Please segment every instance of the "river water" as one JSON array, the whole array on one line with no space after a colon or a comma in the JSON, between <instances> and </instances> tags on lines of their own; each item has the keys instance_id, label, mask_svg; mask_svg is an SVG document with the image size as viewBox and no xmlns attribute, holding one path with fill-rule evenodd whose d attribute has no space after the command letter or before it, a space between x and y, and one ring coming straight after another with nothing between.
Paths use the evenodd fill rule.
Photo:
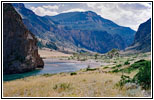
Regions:
<instances>
[{"instance_id":1,"label":"river water","mask_svg":"<svg viewBox=\"0 0 154 100\"><path fill-rule=\"evenodd\" d=\"M30 76L38 75L43 74L49 73L51 74L63 72L73 72L87 67L87 65L85 64L80 63L66 62L50 62L50 60L46 59L44 61L45 64L43 69L37 70L36 70L29 72L18 74L4 75L3 78L4 81L8 81L22 78Z\"/></svg>"}]
</instances>

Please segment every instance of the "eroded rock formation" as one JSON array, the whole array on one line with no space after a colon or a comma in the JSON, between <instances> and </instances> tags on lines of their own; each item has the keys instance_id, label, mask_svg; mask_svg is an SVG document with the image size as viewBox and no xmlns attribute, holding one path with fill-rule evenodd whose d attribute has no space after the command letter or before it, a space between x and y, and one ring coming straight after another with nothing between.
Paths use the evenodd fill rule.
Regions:
<instances>
[{"instance_id":1,"label":"eroded rock formation","mask_svg":"<svg viewBox=\"0 0 154 100\"><path fill-rule=\"evenodd\" d=\"M28 30L27 30L22 21L22 19L20 15L16 12L12 5L8 3L4 3L3 6L3 73L6 74L20 73L29 71L33 70L37 68L43 68L44 64L43 60L40 57L38 53L38 49L36 44L37 42L37 40L32 33Z\"/></svg>"}]
</instances>

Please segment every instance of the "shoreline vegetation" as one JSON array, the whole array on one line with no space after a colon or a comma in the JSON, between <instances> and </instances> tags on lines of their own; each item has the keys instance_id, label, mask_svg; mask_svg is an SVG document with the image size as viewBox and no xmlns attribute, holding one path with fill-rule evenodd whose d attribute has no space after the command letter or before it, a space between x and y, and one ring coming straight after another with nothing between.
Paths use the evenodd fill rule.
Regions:
<instances>
[{"instance_id":1,"label":"shoreline vegetation","mask_svg":"<svg viewBox=\"0 0 154 100\"><path fill-rule=\"evenodd\" d=\"M137 78L137 73L141 73L145 75L147 73L142 73L141 70L140 66L144 65L147 66L146 63L152 64L150 62L151 58L151 54L150 52L146 53L123 56L119 56L114 50L114 53L110 51L107 55L106 53L107 56L98 54L91 55L83 53L70 55L66 55L62 57L63 53L60 53L58 57L48 55L43 57L46 58L57 58L59 62L60 61L64 61L67 62L76 61L76 64L79 60L81 62L85 62L94 61L98 63L109 63L106 65L102 65L97 67L93 67L89 66L88 67L84 69L80 69L79 71L67 73L64 72L55 74L50 74L48 73L40 75L32 76L24 78L11 81L3 82L3 93L4 97L150 97L151 95L151 91L150 86L145 86L148 88L143 87L144 81L140 84L136 82L141 82L142 80L138 81L140 76L139 74ZM42 52L49 52L53 55L55 51L51 51L45 50ZM42 57L41 53L39 52L40 56ZM111 53L113 54L108 54ZM105 58L108 57L110 58Z\"/></svg>"}]
</instances>

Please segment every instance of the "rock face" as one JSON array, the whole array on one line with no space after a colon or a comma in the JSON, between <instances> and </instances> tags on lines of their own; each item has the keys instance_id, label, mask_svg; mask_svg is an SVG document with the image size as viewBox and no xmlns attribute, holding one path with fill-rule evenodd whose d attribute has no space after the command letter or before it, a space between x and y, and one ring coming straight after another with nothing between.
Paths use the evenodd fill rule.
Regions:
<instances>
[{"instance_id":1,"label":"rock face","mask_svg":"<svg viewBox=\"0 0 154 100\"><path fill-rule=\"evenodd\" d=\"M94 52L105 53L115 48L122 50L132 43L134 38L135 31L127 27L122 27L111 21L103 18L95 13L95 12L90 11L84 12L77 12L63 13L56 16L45 16L41 17L36 15L35 13L28 9L24 7L24 4L18 4L14 3L13 6L15 7L16 11L18 11L22 17L25 26L39 38L44 40L48 40L50 42L55 42L58 47L62 47L72 49L78 51L80 51L77 49L83 48L87 50L94 51Z\"/></svg>"},{"instance_id":2,"label":"rock face","mask_svg":"<svg viewBox=\"0 0 154 100\"><path fill-rule=\"evenodd\" d=\"M33 70L37 68L43 68L44 64L44 63L38 54L38 49L36 45L37 41L37 40L31 32L27 30L22 21L22 19L20 16L15 10L12 5L8 3L4 3L3 6L3 73L6 74L20 73L29 71Z\"/></svg>"},{"instance_id":3,"label":"rock face","mask_svg":"<svg viewBox=\"0 0 154 100\"><path fill-rule=\"evenodd\" d=\"M125 50L135 50L139 52L150 52L151 50L151 18L145 22L141 24L140 25L137 32L136 32L134 41L132 45Z\"/></svg>"},{"instance_id":4,"label":"rock face","mask_svg":"<svg viewBox=\"0 0 154 100\"><path fill-rule=\"evenodd\" d=\"M113 35L119 35L124 41L125 45L123 45L123 49L124 48L127 46L131 45L134 39L134 37L135 31L131 29L128 27L126 27L120 26L110 20L104 18L92 11L88 11L84 12L73 12L63 13L53 16L47 16L45 17L55 21L59 23L59 26L63 26L69 28L69 29L78 30L89 30L96 31L94 30L99 31L105 31L110 34Z\"/></svg>"}]
</instances>

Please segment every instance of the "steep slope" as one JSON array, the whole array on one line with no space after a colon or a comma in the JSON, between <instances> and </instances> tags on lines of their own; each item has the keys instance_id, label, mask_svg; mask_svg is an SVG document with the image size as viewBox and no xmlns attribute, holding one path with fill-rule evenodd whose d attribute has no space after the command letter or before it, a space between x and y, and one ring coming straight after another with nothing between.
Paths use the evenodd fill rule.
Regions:
<instances>
[{"instance_id":1,"label":"steep slope","mask_svg":"<svg viewBox=\"0 0 154 100\"><path fill-rule=\"evenodd\" d=\"M133 35L134 30L131 30L131 33L129 28L124 28L120 26L119 26L111 21L102 18L95 13L93 12L81 12L78 14L79 12L69 13L57 15L58 17L59 15L58 19L55 15L54 17L48 16L41 17L36 15L30 10L26 8L25 8L23 4L13 4L17 11L19 12L23 19L26 26L30 31L34 32L37 37L43 40L45 40L52 43L55 43L57 47L63 49L67 48L71 49L74 51L79 51L83 49L87 49L93 51L103 53L107 52L114 48L120 49L124 49L130 43L132 43ZM126 39L122 37L125 35ZM111 33L110 30L114 30ZM85 13L87 14L82 14Z\"/></svg>"},{"instance_id":2,"label":"steep slope","mask_svg":"<svg viewBox=\"0 0 154 100\"><path fill-rule=\"evenodd\" d=\"M5 3L3 5L3 73L6 74L20 73L29 71L33 70L37 68L43 68L44 64L42 60L38 54L38 50L36 45L37 41L37 40L31 32L27 30L22 21L22 19L18 13L15 10L11 4Z\"/></svg>"},{"instance_id":3,"label":"steep slope","mask_svg":"<svg viewBox=\"0 0 154 100\"><path fill-rule=\"evenodd\" d=\"M64 35L64 32L59 31L55 34L58 34L64 38L70 41L74 44L79 47L83 47L89 50L96 52L105 53L113 49L114 48L124 49L123 45L124 46L125 45L123 40L119 35L115 35L113 36L109 34L105 31L99 31L95 30L97 31L81 30L67 30Z\"/></svg>"},{"instance_id":4,"label":"steep slope","mask_svg":"<svg viewBox=\"0 0 154 100\"><path fill-rule=\"evenodd\" d=\"M141 24L140 25L137 32L136 32L134 41L132 45L126 49L126 51L131 50L135 50L139 52L147 52L151 51L151 18L145 22Z\"/></svg>"},{"instance_id":5,"label":"steep slope","mask_svg":"<svg viewBox=\"0 0 154 100\"><path fill-rule=\"evenodd\" d=\"M58 15L54 16L46 16L46 18L51 19L58 22L59 23L59 27L61 26L65 27L69 29L80 30L92 30L105 31L112 35L115 34L117 34L122 37L123 41L124 39L125 41L126 46L128 46L133 43L135 31L131 29L128 27L124 27L120 26L113 22L107 19L103 18L95 13L96 12L89 11L85 11L87 12L76 12L62 13Z\"/></svg>"},{"instance_id":6,"label":"steep slope","mask_svg":"<svg viewBox=\"0 0 154 100\"><path fill-rule=\"evenodd\" d=\"M53 45L49 47L54 47L55 45L59 47L60 48L64 47L68 48L71 47L72 49L77 47L74 46L76 45L74 45L68 41L63 39L64 38L54 33L54 31L58 31L59 30L56 24L57 24L57 23L44 17L39 16L37 15L32 11L26 8L25 8L24 4L20 3L13 3L12 5L14 6L16 10L21 16L23 20L23 22L28 29L33 33L34 33L35 36L40 39L43 40L47 41L47 43L52 44L53 44ZM48 44L42 45L43 44L45 44L40 42L42 41L39 41L39 42L43 47L47 47L49 46L45 46ZM55 48L50 48L53 49Z\"/></svg>"}]
</instances>

